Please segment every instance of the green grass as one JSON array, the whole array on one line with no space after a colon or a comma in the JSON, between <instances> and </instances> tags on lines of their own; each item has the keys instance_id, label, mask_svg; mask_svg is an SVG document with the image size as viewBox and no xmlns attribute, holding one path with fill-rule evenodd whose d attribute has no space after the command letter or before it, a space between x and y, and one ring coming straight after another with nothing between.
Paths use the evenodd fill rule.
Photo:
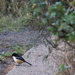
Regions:
<instances>
[{"instance_id":1,"label":"green grass","mask_svg":"<svg viewBox=\"0 0 75 75\"><path fill-rule=\"evenodd\" d=\"M14 51L15 50L16 53L21 54L22 54L27 51L32 47L34 46L34 44L22 45L20 45L16 44L15 46L11 47Z\"/></svg>"},{"instance_id":2,"label":"green grass","mask_svg":"<svg viewBox=\"0 0 75 75\"><path fill-rule=\"evenodd\" d=\"M16 53L21 55L25 53L27 51L32 47L33 47L34 44L22 45L17 44L13 46L5 46L5 48L9 48L13 51L12 52L8 52L6 53L0 54L0 60L3 60L7 58L5 57L11 57L13 53Z\"/></svg>"},{"instance_id":3,"label":"green grass","mask_svg":"<svg viewBox=\"0 0 75 75\"><path fill-rule=\"evenodd\" d=\"M24 13L24 10L23 12L20 8L18 11L20 11L19 16L20 17L14 17L13 14L10 14L6 16L2 16L0 19L0 32L11 31L19 31L23 28L25 28L29 25L31 17L30 18L31 15L30 14L26 15L28 13ZM22 13L23 13L23 14L22 15Z\"/></svg>"},{"instance_id":4,"label":"green grass","mask_svg":"<svg viewBox=\"0 0 75 75\"><path fill-rule=\"evenodd\" d=\"M7 53L0 54L0 60L4 60L4 57L6 60L7 57L11 57L13 53L23 54L25 51L26 50L24 45L17 45L13 46L5 46L6 49L7 47L11 49L13 51L11 52L5 52Z\"/></svg>"},{"instance_id":5,"label":"green grass","mask_svg":"<svg viewBox=\"0 0 75 75\"><path fill-rule=\"evenodd\" d=\"M16 53L21 54L26 51L26 46L24 45L20 45L16 44L16 45L11 47L11 50L12 48L15 52Z\"/></svg>"},{"instance_id":6,"label":"green grass","mask_svg":"<svg viewBox=\"0 0 75 75\"><path fill-rule=\"evenodd\" d=\"M20 17L15 19L10 15L11 16L2 17L0 20L0 32L11 31L18 31L22 28L23 28L22 18L23 20L24 18L25 17Z\"/></svg>"},{"instance_id":7,"label":"green grass","mask_svg":"<svg viewBox=\"0 0 75 75\"><path fill-rule=\"evenodd\" d=\"M14 52L8 52L6 53L0 54L0 56L4 57L8 57L12 55Z\"/></svg>"},{"instance_id":8,"label":"green grass","mask_svg":"<svg viewBox=\"0 0 75 75\"><path fill-rule=\"evenodd\" d=\"M0 61L4 60L6 58L0 55Z\"/></svg>"}]
</instances>

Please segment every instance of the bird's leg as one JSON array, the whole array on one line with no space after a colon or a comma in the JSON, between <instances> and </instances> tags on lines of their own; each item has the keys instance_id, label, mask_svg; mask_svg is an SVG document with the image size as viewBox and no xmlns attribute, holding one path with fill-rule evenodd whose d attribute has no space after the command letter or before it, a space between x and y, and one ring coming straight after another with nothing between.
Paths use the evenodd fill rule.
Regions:
<instances>
[{"instance_id":1,"label":"bird's leg","mask_svg":"<svg viewBox=\"0 0 75 75\"><path fill-rule=\"evenodd\" d=\"M20 66L20 64L16 63L15 64L16 66Z\"/></svg>"}]
</instances>

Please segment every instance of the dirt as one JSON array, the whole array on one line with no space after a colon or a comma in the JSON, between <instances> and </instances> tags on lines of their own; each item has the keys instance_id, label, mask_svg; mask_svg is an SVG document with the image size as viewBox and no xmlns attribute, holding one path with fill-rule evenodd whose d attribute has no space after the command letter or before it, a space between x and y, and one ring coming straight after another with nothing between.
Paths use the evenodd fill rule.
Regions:
<instances>
[{"instance_id":1,"label":"dirt","mask_svg":"<svg viewBox=\"0 0 75 75\"><path fill-rule=\"evenodd\" d=\"M0 75L6 75L6 72L7 74L9 70L13 69L14 65L15 65L11 58L10 57L6 58L6 60L2 61L1 60L0 67Z\"/></svg>"},{"instance_id":2,"label":"dirt","mask_svg":"<svg viewBox=\"0 0 75 75\"><path fill-rule=\"evenodd\" d=\"M12 51L10 47L8 46L12 46L16 44L24 45L33 44L38 44L42 43L43 39L42 37L38 38L40 34L39 33L38 31L34 31L34 30L30 28L26 28L25 30L19 32L13 31L0 33L0 54L8 52L11 52ZM7 59L3 61L0 62L0 75L5 75L9 72L8 71L12 69L14 65L14 62L11 56L10 59L8 56Z\"/></svg>"}]
</instances>

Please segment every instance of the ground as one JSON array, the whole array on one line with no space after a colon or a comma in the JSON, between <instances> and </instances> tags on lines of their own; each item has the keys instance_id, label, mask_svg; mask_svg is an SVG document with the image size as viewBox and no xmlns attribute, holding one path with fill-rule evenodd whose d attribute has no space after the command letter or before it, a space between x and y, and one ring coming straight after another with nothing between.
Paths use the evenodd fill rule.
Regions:
<instances>
[{"instance_id":1,"label":"ground","mask_svg":"<svg viewBox=\"0 0 75 75\"><path fill-rule=\"evenodd\" d=\"M16 44L22 45L35 44L41 44L43 40L43 38L42 37L38 38L40 34L38 31L34 31L34 30L30 28L26 28L25 30L19 32L13 31L0 33L0 54L2 54L8 52L12 52L12 49L8 46L14 46ZM0 62L0 75L5 75L8 71L12 69L14 65L14 63L11 56L10 59L8 56L6 60L5 58L5 60Z\"/></svg>"},{"instance_id":2,"label":"ground","mask_svg":"<svg viewBox=\"0 0 75 75\"><path fill-rule=\"evenodd\" d=\"M23 55L23 58L27 61L32 64L32 66L26 63L24 63L18 66L14 66L14 68L5 75L56 75L59 71L58 70L60 65L63 60L62 59L63 54L60 54L63 52L59 51L61 52L58 51L58 52L54 50L53 50L51 54L46 58L45 57L49 54L48 49L44 44L42 44L36 47L34 47L32 48Z\"/></svg>"}]
</instances>

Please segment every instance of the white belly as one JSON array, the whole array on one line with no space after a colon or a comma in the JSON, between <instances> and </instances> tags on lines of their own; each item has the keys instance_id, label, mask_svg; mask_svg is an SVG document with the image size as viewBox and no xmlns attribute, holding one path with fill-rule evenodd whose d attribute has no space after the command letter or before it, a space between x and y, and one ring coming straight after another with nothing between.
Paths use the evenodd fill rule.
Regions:
<instances>
[{"instance_id":1,"label":"white belly","mask_svg":"<svg viewBox=\"0 0 75 75\"><path fill-rule=\"evenodd\" d=\"M17 60L13 55L13 59L16 63L17 61Z\"/></svg>"}]
</instances>

